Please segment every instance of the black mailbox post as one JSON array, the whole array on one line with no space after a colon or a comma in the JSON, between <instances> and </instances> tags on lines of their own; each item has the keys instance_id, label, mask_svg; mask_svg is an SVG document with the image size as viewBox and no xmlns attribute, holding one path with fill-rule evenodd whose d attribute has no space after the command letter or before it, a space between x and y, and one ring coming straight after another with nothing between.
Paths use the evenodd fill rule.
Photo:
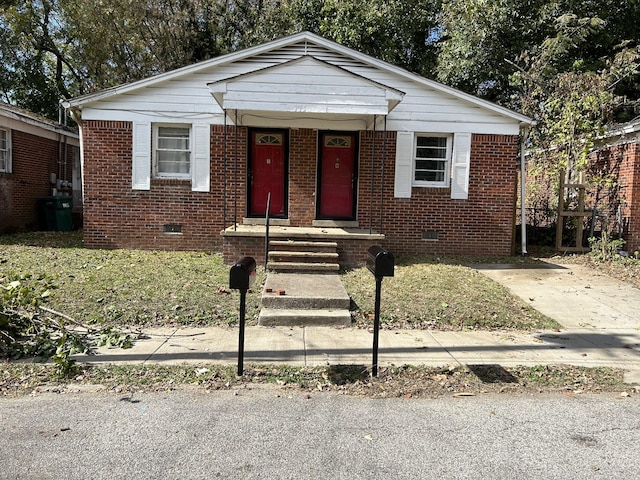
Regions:
<instances>
[{"instance_id":1,"label":"black mailbox post","mask_svg":"<svg viewBox=\"0 0 640 480\"><path fill-rule=\"evenodd\" d=\"M246 294L248 290L254 283L256 275L256 261L251 257L243 257L234 264L230 269L229 284L229 289L236 289L240 291L239 335L238 368L238 375L243 375L244 344L245 318L246 306Z\"/></svg>"},{"instance_id":2,"label":"black mailbox post","mask_svg":"<svg viewBox=\"0 0 640 480\"><path fill-rule=\"evenodd\" d=\"M376 280L375 310L374 323L373 353L372 370L372 376L376 377L378 373L378 354L379 334L380 312L381 286L384 277L390 277L394 276L395 260L393 254L378 246L371 246L368 250L367 263L367 267L372 273Z\"/></svg>"}]
</instances>

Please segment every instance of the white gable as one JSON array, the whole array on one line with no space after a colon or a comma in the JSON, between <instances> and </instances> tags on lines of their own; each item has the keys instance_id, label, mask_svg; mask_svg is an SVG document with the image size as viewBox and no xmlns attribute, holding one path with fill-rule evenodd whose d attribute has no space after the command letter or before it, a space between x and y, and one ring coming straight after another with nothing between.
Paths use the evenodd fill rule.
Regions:
<instances>
[{"instance_id":1,"label":"white gable","mask_svg":"<svg viewBox=\"0 0 640 480\"><path fill-rule=\"evenodd\" d=\"M304 56L298 59L237 77L210 84L210 90L220 106L224 109L264 112L328 114L343 115L387 115L402 99L403 93L312 57Z\"/></svg>"}]
</instances>

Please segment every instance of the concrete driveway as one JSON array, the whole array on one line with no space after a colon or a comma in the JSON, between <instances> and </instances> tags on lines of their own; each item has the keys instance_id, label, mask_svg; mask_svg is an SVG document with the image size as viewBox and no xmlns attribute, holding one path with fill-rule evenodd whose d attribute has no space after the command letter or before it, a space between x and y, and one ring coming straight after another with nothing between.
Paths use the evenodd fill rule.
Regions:
<instances>
[{"instance_id":1,"label":"concrete driveway","mask_svg":"<svg viewBox=\"0 0 640 480\"><path fill-rule=\"evenodd\" d=\"M583 348L598 352L605 365L608 359L615 359L628 368L634 370L633 381L640 381L640 351L640 289L629 284L592 270L582 265L545 263L540 264L506 265L489 264L476 266L478 271L509 289L511 293L517 296L537 310L560 323L565 328L560 332L543 332L534 334L545 343L555 343L561 348L576 350Z\"/></svg>"},{"instance_id":2,"label":"concrete driveway","mask_svg":"<svg viewBox=\"0 0 640 480\"><path fill-rule=\"evenodd\" d=\"M638 330L640 326L640 289L626 283L579 265L543 263L522 265L478 265L477 269L486 276L508 288L511 292L542 313L554 319L566 328L590 328L596 330Z\"/></svg>"}]
</instances>

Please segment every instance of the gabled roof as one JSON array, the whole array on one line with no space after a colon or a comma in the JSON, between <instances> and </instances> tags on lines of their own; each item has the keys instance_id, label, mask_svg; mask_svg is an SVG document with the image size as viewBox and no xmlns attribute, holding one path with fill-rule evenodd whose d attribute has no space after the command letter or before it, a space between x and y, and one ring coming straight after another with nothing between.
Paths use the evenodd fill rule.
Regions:
<instances>
[{"instance_id":1,"label":"gabled roof","mask_svg":"<svg viewBox=\"0 0 640 480\"><path fill-rule=\"evenodd\" d=\"M521 123L532 124L533 120L521 114L487 101L465 93L432 80L430 80L388 63L339 44L309 32L302 32L296 34L215 58L187 66L148 78L114 87L68 100L62 103L65 108L81 108L86 105L121 94L127 93L186 75L199 72L213 67L225 65L303 42L319 46L372 67L395 74L434 90L461 100Z\"/></svg>"},{"instance_id":2,"label":"gabled roof","mask_svg":"<svg viewBox=\"0 0 640 480\"><path fill-rule=\"evenodd\" d=\"M371 80L311 56L306 55L296 59L209 84L209 89L222 109L234 109L252 111L342 114L353 115L386 115L402 100L404 93L396 89ZM301 69L312 73L316 77L320 76L332 79L329 83L310 83L307 77L296 73ZM284 83L279 80L283 77L290 78L289 82Z\"/></svg>"},{"instance_id":3,"label":"gabled roof","mask_svg":"<svg viewBox=\"0 0 640 480\"><path fill-rule=\"evenodd\" d=\"M0 102L0 116L53 132L76 138L79 138L77 133L75 132L69 127L62 125L47 118L24 109L19 108L3 102Z\"/></svg>"}]
</instances>

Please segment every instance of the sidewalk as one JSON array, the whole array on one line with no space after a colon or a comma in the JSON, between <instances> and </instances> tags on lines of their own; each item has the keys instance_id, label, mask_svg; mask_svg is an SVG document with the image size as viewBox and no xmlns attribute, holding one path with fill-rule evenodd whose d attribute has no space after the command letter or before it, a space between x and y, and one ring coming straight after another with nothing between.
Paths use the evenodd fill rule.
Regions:
<instances>
[{"instance_id":1,"label":"sidewalk","mask_svg":"<svg viewBox=\"0 0 640 480\"><path fill-rule=\"evenodd\" d=\"M627 381L640 384L640 290L605 276L598 276L580 265L478 265L479 271L507 287L516 295L565 327L559 331L541 331L530 333L498 332L451 332L416 330L381 330L379 342L379 365L396 364L432 365L497 364L504 366L551 364L567 364L591 367L606 366L629 370ZM270 327L252 326L246 328L244 361L246 365L253 363L269 363L305 366L337 364L371 364L373 335L370 331L351 328L311 327ZM77 356L77 360L93 363L165 363L170 364L205 363L237 363L239 328L208 328L146 329L147 339L137 341L132 349L99 349L96 356Z\"/></svg>"}]
</instances>

